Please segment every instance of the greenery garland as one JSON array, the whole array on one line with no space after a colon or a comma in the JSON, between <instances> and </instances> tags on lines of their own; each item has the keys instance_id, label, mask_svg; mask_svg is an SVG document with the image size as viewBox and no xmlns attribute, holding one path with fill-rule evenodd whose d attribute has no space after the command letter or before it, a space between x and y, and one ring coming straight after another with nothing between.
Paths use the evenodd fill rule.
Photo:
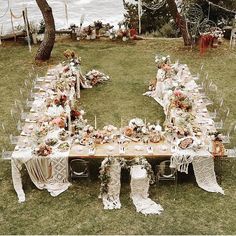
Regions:
<instances>
[{"instance_id":1,"label":"greenery garland","mask_svg":"<svg viewBox=\"0 0 236 236\"><path fill-rule=\"evenodd\" d=\"M145 159L147 158L145 158L141 156L142 157L138 157L133 159L129 161L126 162L128 162L127 164L128 168L132 167L134 165L139 165L143 166L143 167L147 172L147 176L150 181L150 184L154 184L155 182L155 176L153 171L152 168L151 164Z\"/></svg>"},{"instance_id":2,"label":"greenery garland","mask_svg":"<svg viewBox=\"0 0 236 236\"><path fill-rule=\"evenodd\" d=\"M108 193L108 185L111 177L110 174L110 168L117 160L120 164L121 168L126 168L126 163L125 159L118 157L107 157L103 162L100 168L99 174L99 178L101 181L101 185L100 190L101 196Z\"/></svg>"},{"instance_id":3,"label":"greenery garland","mask_svg":"<svg viewBox=\"0 0 236 236\"><path fill-rule=\"evenodd\" d=\"M117 160L120 164L121 168L130 168L134 165L142 165L143 167L147 172L147 176L150 181L150 184L154 184L155 182L155 178L154 173L150 164L144 157L138 157L131 160L125 160L124 158L118 157L107 157L103 162L100 168L99 174L99 178L101 181L101 185L100 190L101 196L108 193L108 185L110 181L111 176L110 175L110 168Z\"/></svg>"}]
</instances>

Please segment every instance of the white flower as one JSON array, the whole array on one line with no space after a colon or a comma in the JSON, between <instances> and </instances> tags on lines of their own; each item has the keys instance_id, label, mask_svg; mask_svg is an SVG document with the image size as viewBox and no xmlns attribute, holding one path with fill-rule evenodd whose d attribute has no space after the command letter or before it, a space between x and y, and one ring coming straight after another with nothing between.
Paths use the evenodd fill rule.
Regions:
<instances>
[{"instance_id":1,"label":"white flower","mask_svg":"<svg viewBox=\"0 0 236 236\"><path fill-rule=\"evenodd\" d=\"M86 113L85 112L84 110L81 110L80 113L82 116Z\"/></svg>"},{"instance_id":2,"label":"white flower","mask_svg":"<svg viewBox=\"0 0 236 236\"><path fill-rule=\"evenodd\" d=\"M94 130L92 126L89 126L88 131L91 132Z\"/></svg>"},{"instance_id":3,"label":"white flower","mask_svg":"<svg viewBox=\"0 0 236 236\"><path fill-rule=\"evenodd\" d=\"M110 133L113 129L113 128L110 124L107 128L107 129Z\"/></svg>"},{"instance_id":4,"label":"white flower","mask_svg":"<svg viewBox=\"0 0 236 236\"><path fill-rule=\"evenodd\" d=\"M156 125L155 128L156 133L157 132L161 132L162 131L162 127L160 125Z\"/></svg>"},{"instance_id":5,"label":"white flower","mask_svg":"<svg viewBox=\"0 0 236 236\"><path fill-rule=\"evenodd\" d=\"M141 131L142 131L143 134L147 134L147 130L148 131L146 127L142 127Z\"/></svg>"}]
</instances>

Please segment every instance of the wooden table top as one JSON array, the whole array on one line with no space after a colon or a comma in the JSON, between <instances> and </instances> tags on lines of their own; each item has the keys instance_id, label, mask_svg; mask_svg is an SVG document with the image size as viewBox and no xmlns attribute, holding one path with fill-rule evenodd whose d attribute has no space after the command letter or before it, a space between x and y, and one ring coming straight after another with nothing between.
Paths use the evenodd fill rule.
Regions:
<instances>
[{"instance_id":1,"label":"wooden table top","mask_svg":"<svg viewBox=\"0 0 236 236\"><path fill-rule=\"evenodd\" d=\"M120 146L116 143L108 144L102 144L96 145L95 151L94 154L90 154L89 151L89 147L85 146L82 146L78 144L74 144L71 148L69 155L69 158L79 158L77 157L86 158L104 158L108 156L120 156L126 158L130 158L139 156L152 158L167 157L171 157L172 153L171 152L171 148L169 144L165 142L154 143L144 144L141 142L130 142ZM153 152L151 153L148 152L148 148L152 147ZM121 153L120 150L121 147L124 147L124 153Z\"/></svg>"}]
</instances>

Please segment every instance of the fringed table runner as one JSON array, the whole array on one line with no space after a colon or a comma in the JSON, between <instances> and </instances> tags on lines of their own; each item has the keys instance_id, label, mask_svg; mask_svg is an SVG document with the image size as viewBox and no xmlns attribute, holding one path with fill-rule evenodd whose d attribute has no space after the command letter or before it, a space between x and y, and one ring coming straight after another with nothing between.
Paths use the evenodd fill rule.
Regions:
<instances>
[{"instance_id":1,"label":"fringed table runner","mask_svg":"<svg viewBox=\"0 0 236 236\"><path fill-rule=\"evenodd\" d=\"M119 160L114 158L107 158L105 159L104 159L101 166L100 177L102 181L101 188L101 195L104 207L104 209L119 209L121 208L120 197L120 189L121 185L120 181L121 173L121 165Z\"/></svg>"},{"instance_id":2,"label":"fringed table runner","mask_svg":"<svg viewBox=\"0 0 236 236\"><path fill-rule=\"evenodd\" d=\"M162 206L161 205L156 203L149 198L149 193L148 195L150 180L147 175L147 172L143 165L135 165L133 166L132 166L130 171L131 179L131 192L130 196L136 208L136 211L141 213L145 215L152 214L160 214L163 210Z\"/></svg>"},{"instance_id":3,"label":"fringed table runner","mask_svg":"<svg viewBox=\"0 0 236 236\"><path fill-rule=\"evenodd\" d=\"M202 157L198 156L200 157L195 157L192 162L196 180L199 187L209 192L215 192L219 193L224 194L224 192L222 188L217 184L214 168L214 161L212 157L211 156L207 157Z\"/></svg>"}]
</instances>

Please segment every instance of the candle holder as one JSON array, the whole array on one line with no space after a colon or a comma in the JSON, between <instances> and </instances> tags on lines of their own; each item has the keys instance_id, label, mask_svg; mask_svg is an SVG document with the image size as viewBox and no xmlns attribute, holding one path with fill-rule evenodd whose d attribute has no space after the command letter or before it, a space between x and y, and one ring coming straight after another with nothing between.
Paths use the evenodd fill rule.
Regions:
<instances>
[{"instance_id":1,"label":"candle holder","mask_svg":"<svg viewBox=\"0 0 236 236\"><path fill-rule=\"evenodd\" d=\"M89 148L89 155L94 155L95 153L95 148Z\"/></svg>"},{"instance_id":2,"label":"candle holder","mask_svg":"<svg viewBox=\"0 0 236 236\"><path fill-rule=\"evenodd\" d=\"M119 148L119 152L120 154L124 154L125 152L125 148L124 147L120 145Z\"/></svg>"},{"instance_id":3,"label":"candle holder","mask_svg":"<svg viewBox=\"0 0 236 236\"><path fill-rule=\"evenodd\" d=\"M148 154L153 154L153 147L152 146L148 146L147 149Z\"/></svg>"}]
</instances>

